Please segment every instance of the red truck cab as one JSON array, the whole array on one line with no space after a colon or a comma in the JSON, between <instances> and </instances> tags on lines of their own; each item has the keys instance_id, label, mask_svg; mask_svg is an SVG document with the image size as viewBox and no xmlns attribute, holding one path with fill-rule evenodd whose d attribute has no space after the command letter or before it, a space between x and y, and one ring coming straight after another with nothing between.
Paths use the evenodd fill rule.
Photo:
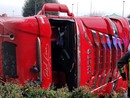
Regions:
<instances>
[{"instance_id":1,"label":"red truck cab","mask_svg":"<svg viewBox=\"0 0 130 98\"><path fill-rule=\"evenodd\" d=\"M18 18L10 17L0 17L0 43L1 47L0 50L1 55L0 56L0 76L2 80L8 82L12 81L16 81L21 84L32 83L36 83L40 84L43 88L47 88L52 85L56 86L58 88L67 85L71 91L75 87L83 86L87 86L92 89L92 92L98 92L101 88L104 89L104 92L109 93L113 90L114 81L119 78L119 74L117 69L116 64L118 60L123 54L127 49L129 41L129 28L128 21L123 18L96 17L76 17L71 13L69 11L66 5L60 4L45 4L42 9L37 15L28 17L16 17ZM67 13L67 16L56 16L45 14L49 11L56 12L63 12ZM118 87L121 88L121 84L118 84ZM121 79L120 77L120 81L123 82Z\"/></svg>"}]
</instances>

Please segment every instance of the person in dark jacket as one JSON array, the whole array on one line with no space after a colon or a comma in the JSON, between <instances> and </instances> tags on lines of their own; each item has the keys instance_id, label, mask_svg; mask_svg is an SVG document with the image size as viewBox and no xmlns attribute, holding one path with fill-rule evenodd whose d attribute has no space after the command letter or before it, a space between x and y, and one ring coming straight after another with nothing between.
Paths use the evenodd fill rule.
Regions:
<instances>
[{"instance_id":1,"label":"person in dark jacket","mask_svg":"<svg viewBox=\"0 0 130 98\"><path fill-rule=\"evenodd\" d=\"M130 98L130 51L128 51L123 55L125 56L123 56L119 59L117 64L120 74L121 75L123 80L126 80L127 79L126 76L126 72L124 70L124 65L129 65L127 66L128 70L128 96Z\"/></svg>"}]
</instances>

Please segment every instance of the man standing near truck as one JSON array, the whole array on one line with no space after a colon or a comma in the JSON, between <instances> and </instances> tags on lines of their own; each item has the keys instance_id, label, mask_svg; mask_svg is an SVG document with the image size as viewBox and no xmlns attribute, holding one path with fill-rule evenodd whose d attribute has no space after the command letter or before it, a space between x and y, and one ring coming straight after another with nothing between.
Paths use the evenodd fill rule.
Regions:
<instances>
[{"instance_id":1,"label":"man standing near truck","mask_svg":"<svg viewBox=\"0 0 130 98\"><path fill-rule=\"evenodd\" d=\"M127 65L128 72L128 93L127 91L128 95L128 98L130 98L130 50L123 55L125 56L123 56L119 59L117 64L120 74L121 75L123 80L126 80L127 78L126 79L126 74L124 70L124 65Z\"/></svg>"}]
</instances>

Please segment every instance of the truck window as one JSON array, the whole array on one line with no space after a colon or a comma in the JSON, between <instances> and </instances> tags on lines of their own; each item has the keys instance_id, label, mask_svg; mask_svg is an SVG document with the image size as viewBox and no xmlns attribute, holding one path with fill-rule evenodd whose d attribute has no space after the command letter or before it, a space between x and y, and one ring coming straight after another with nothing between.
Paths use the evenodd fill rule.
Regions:
<instances>
[{"instance_id":1,"label":"truck window","mask_svg":"<svg viewBox=\"0 0 130 98\"><path fill-rule=\"evenodd\" d=\"M17 75L16 60L16 44L9 42L5 41L3 42L2 43L2 63L3 67L2 65L3 69L3 74L8 77L13 78L17 78L18 76Z\"/></svg>"}]
</instances>

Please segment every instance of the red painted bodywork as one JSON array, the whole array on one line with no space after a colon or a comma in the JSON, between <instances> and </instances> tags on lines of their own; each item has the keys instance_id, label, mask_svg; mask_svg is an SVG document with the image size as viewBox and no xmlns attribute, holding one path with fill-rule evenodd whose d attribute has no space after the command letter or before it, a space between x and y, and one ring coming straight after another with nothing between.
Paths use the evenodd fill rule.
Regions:
<instances>
[{"instance_id":1,"label":"red painted bodywork","mask_svg":"<svg viewBox=\"0 0 130 98\"><path fill-rule=\"evenodd\" d=\"M127 83L122 80L118 72L116 64L119 58L126 52L129 42L129 26L128 21L124 18L120 17L116 18L102 17L77 17L73 16L73 14L69 12L68 8L64 5L60 4L45 4L42 9L37 15L30 17L19 17L15 18L11 17L0 17L0 34L9 36L13 34L14 38L12 41L10 37L0 36L0 44L2 47L2 42L8 42L12 43L16 45L16 58L17 72L18 78L11 78L3 74L2 51L0 47L0 76L4 81L9 82L15 80L21 84L24 84L32 81L36 81L40 78L41 79L40 83L43 88L48 88L52 84L59 83L57 82L62 80L61 86L64 82L66 83L65 75L61 72L57 73L57 72L52 70L53 64L52 52L53 48L52 49L52 44L58 38L57 35L58 30L53 28L60 25L62 22L69 23L73 23L73 30L74 28L72 39L74 36L74 41L75 47L73 47L75 52L75 59L76 59L75 63L76 69L75 67L76 81L75 79L76 84L75 87L84 86L89 86L92 90L93 93L100 93L98 92L110 93L113 89L113 85L115 85L115 81L117 78L117 84L114 89L117 91L123 87L126 88ZM40 71L39 73L31 72L30 69L34 66L39 66L38 59L38 54L37 52L38 48L37 43L38 39L40 39L39 45L40 43L41 65L39 68ZM63 17L58 16L54 16L48 15L47 17L44 13L47 11L61 12L65 12L69 15ZM53 22L55 23L50 23Z\"/></svg>"}]
</instances>

